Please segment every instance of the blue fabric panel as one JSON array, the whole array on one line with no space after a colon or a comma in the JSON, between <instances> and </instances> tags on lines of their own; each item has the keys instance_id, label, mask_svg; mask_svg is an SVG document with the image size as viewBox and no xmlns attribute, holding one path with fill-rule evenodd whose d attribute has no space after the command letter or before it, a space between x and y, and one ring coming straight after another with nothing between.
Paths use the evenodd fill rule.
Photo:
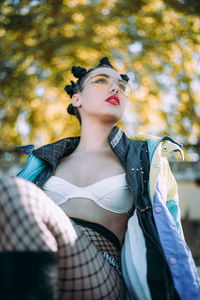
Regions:
<instances>
[{"instance_id":1,"label":"blue fabric panel","mask_svg":"<svg viewBox=\"0 0 200 300\"><path fill-rule=\"evenodd\" d=\"M177 229L173 218L167 207L165 205L164 198L157 182L156 190L154 196L154 205L153 212L156 225L163 250L169 266L176 289L180 296L182 300L200 300L200 282L190 249L189 249L181 235Z\"/></svg>"},{"instance_id":2,"label":"blue fabric panel","mask_svg":"<svg viewBox=\"0 0 200 300\"><path fill-rule=\"evenodd\" d=\"M151 165L151 162L154 151L160 140L155 140L157 141L151 140L147 140L148 149L149 153L149 162Z\"/></svg>"},{"instance_id":3,"label":"blue fabric panel","mask_svg":"<svg viewBox=\"0 0 200 300\"><path fill-rule=\"evenodd\" d=\"M43 160L39 158L32 154L30 154L24 167L17 175L17 177L20 177L32 182L34 182L40 172L44 170L44 169L47 165L47 163Z\"/></svg>"},{"instance_id":4,"label":"blue fabric panel","mask_svg":"<svg viewBox=\"0 0 200 300\"><path fill-rule=\"evenodd\" d=\"M180 233L182 232L179 220L179 209L177 204L175 200L170 200L166 202L167 207L171 214L173 218L177 228L180 232Z\"/></svg>"}]
</instances>

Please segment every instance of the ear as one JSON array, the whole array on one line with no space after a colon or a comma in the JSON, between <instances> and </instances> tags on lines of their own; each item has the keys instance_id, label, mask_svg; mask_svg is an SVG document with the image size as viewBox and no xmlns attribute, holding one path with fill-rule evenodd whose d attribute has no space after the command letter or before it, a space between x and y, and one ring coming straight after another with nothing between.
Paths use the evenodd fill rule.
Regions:
<instances>
[{"instance_id":1,"label":"ear","mask_svg":"<svg viewBox=\"0 0 200 300\"><path fill-rule=\"evenodd\" d=\"M82 103L81 98L79 93L75 94L72 96L72 104L73 106L78 108L79 106L80 108Z\"/></svg>"}]
</instances>

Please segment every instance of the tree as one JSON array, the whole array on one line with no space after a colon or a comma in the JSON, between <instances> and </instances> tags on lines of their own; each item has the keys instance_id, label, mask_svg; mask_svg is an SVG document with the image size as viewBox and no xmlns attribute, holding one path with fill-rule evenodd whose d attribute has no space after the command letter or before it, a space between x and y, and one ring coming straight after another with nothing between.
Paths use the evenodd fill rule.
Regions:
<instances>
[{"instance_id":1,"label":"tree","mask_svg":"<svg viewBox=\"0 0 200 300\"><path fill-rule=\"evenodd\" d=\"M67 105L70 101L63 89L66 83L73 79L70 70L72 65L81 65L87 68L95 65L102 56L109 56L112 62L121 73L127 71L133 82L134 92L130 100L131 116L123 118L125 127L131 129L132 133L147 134L167 134L177 137L179 141L196 144L200 143L200 104L198 99L199 95L200 53L200 39L199 34L200 20L198 16L199 6L198 2L191 0L187 10L187 6L179 1L165 0L106 0L102 1L72 0L45 1L34 0L30 1L8 0L2 2L0 19L1 57L0 68L1 90L0 94L1 108L0 112L1 124L1 142L0 147L5 149L22 143L33 142L38 145L70 135L77 135L81 132L77 121L65 113Z\"/></svg>"}]
</instances>

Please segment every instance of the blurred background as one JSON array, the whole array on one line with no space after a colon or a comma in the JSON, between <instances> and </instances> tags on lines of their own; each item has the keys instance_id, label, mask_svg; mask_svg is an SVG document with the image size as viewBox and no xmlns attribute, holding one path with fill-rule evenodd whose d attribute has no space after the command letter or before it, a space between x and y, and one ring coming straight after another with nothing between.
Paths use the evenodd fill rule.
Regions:
<instances>
[{"instance_id":1,"label":"blurred background","mask_svg":"<svg viewBox=\"0 0 200 300\"><path fill-rule=\"evenodd\" d=\"M38 147L46 143L50 143L67 136L80 135L80 129L78 121L73 117L67 114L66 107L71 102L64 90L65 85L75 78L71 75L71 65L79 65L88 68L96 65L101 57L108 56L112 64L121 73L128 72L134 92L129 101L129 106L123 119L118 125L130 136L135 135L169 135L184 145L185 162L175 161L174 157L170 158L171 167L178 182L183 225L186 239L191 249L197 265L200 265L200 33L200 0L61 0L34 0L30 1L16 0L0 1L0 177L7 175L15 175L23 165L26 158L17 151L16 145L33 143Z\"/></svg>"}]
</instances>

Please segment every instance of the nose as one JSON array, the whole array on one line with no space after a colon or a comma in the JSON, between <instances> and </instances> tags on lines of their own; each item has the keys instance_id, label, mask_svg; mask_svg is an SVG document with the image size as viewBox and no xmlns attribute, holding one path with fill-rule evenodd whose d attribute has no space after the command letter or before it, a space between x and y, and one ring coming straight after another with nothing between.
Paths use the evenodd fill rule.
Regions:
<instances>
[{"instance_id":1,"label":"nose","mask_svg":"<svg viewBox=\"0 0 200 300\"><path fill-rule=\"evenodd\" d=\"M118 94L119 92L119 87L117 83L113 81L110 86L109 92L110 91L111 93L115 93Z\"/></svg>"}]
</instances>

